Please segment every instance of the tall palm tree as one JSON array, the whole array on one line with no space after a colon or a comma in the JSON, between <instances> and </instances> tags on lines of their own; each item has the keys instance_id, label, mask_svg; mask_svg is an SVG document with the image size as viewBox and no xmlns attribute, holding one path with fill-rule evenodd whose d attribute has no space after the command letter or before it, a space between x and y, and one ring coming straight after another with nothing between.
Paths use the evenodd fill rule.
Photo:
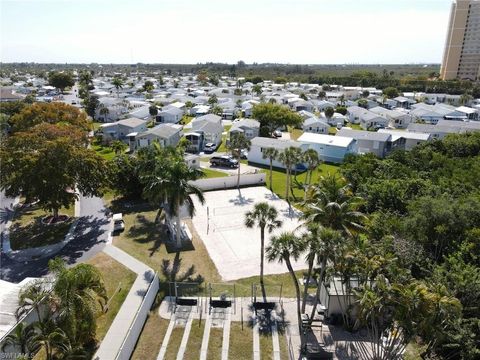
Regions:
<instances>
[{"instance_id":1,"label":"tall palm tree","mask_svg":"<svg viewBox=\"0 0 480 360\"><path fill-rule=\"evenodd\" d=\"M141 181L144 187L143 192L145 196L149 201L166 210L171 216L176 217L176 243L179 250L182 246L181 237L181 215L180 210L182 205L186 205L190 216L194 215L195 209L191 195L195 195L203 205L204 201L203 191L190 182L198 179L204 175L202 171L197 169L191 168L186 164L183 158L183 146L176 149L171 147L163 148L156 142L154 146L147 148L139 154L140 158L139 172Z\"/></svg>"},{"instance_id":2,"label":"tall palm tree","mask_svg":"<svg viewBox=\"0 0 480 360\"><path fill-rule=\"evenodd\" d=\"M119 89L123 88L124 83L122 79L121 78L116 76L116 77L113 78L112 83L116 89L117 93L117 97L119 97Z\"/></svg>"},{"instance_id":3,"label":"tall palm tree","mask_svg":"<svg viewBox=\"0 0 480 360\"><path fill-rule=\"evenodd\" d=\"M278 220L278 213L276 209L265 202L260 202L255 205L253 210L246 213L245 216L245 224L249 229L257 225L260 229L260 240L261 244L260 253L260 283L264 300L266 302L266 294L264 284L264 260L265 238L265 228L270 234L275 229L282 226L282 221Z\"/></svg>"},{"instance_id":4,"label":"tall palm tree","mask_svg":"<svg viewBox=\"0 0 480 360\"><path fill-rule=\"evenodd\" d=\"M57 321L72 343L86 343L94 339L96 330L97 304L104 306L108 299L102 277L97 268L89 264L82 263L68 269L63 261L58 258L49 262L49 268L55 275L56 279L53 288L55 308L58 315Z\"/></svg>"},{"instance_id":5,"label":"tall palm tree","mask_svg":"<svg viewBox=\"0 0 480 360\"><path fill-rule=\"evenodd\" d=\"M307 165L307 172L305 181L305 185L308 187L311 184L313 172L321 163L321 161L319 157L317 152L313 149L308 149L304 152L303 157L303 159Z\"/></svg>"},{"instance_id":6,"label":"tall palm tree","mask_svg":"<svg viewBox=\"0 0 480 360\"><path fill-rule=\"evenodd\" d=\"M329 261L334 261L335 257L339 251L337 250L343 241L343 238L340 232L326 227L317 227L314 234L316 238L313 246L309 245L309 250L315 252L317 263L320 267L320 273L317 278L317 285L316 294L310 318L310 320L313 320L320 296L320 292L321 286L324 281L326 272L327 265ZM313 257L313 254L309 255Z\"/></svg>"},{"instance_id":7,"label":"tall palm tree","mask_svg":"<svg viewBox=\"0 0 480 360\"><path fill-rule=\"evenodd\" d=\"M272 147L269 147L264 150L262 155L263 159L269 159L270 167L270 173L269 177L270 181L270 190L273 194L273 186L272 188L273 180L273 161L277 158L279 153L278 150Z\"/></svg>"},{"instance_id":8,"label":"tall palm tree","mask_svg":"<svg viewBox=\"0 0 480 360\"><path fill-rule=\"evenodd\" d=\"M5 337L4 341L1 348L2 351L5 351L5 348L9 345L16 347L17 345L20 349L20 353L28 355L31 352L33 335L35 335L35 330L32 324L27 325L23 322L19 322L16 326L14 331Z\"/></svg>"},{"instance_id":9,"label":"tall palm tree","mask_svg":"<svg viewBox=\"0 0 480 360\"><path fill-rule=\"evenodd\" d=\"M291 173L292 167L296 166L297 162L297 156L296 152L295 147L289 147L280 152L278 156L278 160L285 166L286 174L286 190L285 197L286 201L290 204L290 193Z\"/></svg>"},{"instance_id":10,"label":"tall palm tree","mask_svg":"<svg viewBox=\"0 0 480 360\"><path fill-rule=\"evenodd\" d=\"M32 310L34 310L40 322L42 320L42 316L41 305L43 301L48 302L50 295L47 285L46 281L42 279L38 279L30 283L24 288L22 288L19 294L19 305L17 309L15 314L17 319L20 319Z\"/></svg>"},{"instance_id":11,"label":"tall palm tree","mask_svg":"<svg viewBox=\"0 0 480 360\"><path fill-rule=\"evenodd\" d=\"M99 114L103 117L103 121L106 122L107 118L106 117L109 113L109 109L102 104L101 108L100 106Z\"/></svg>"},{"instance_id":12,"label":"tall palm tree","mask_svg":"<svg viewBox=\"0 0 480 360\"><path fill-rule=\"evenodd\" d=\"M277 236L273 236L269 245L266 250L266 255L269 262L277 261L281 263L285 262L295 287L297 307L297 315L300 334L302 334L302 322L300 302L300 289L299 284L291 263L291 259L298 260L304 249L304 244L301 239L296 236L293 232L284 232Z\"/></svg>"},{"instance_id":13,"label":"tall palm tree","mask_svg":"<svg viewBox=\"0 0 480 360\"><path fill-rule=\"evenodd\" d=\"M233 157L237 158L238 163L237 184L237 188L241 187L240 186L240 180L241 154L243 149L249 150L251 142L247 139L243 133L238 133L233 136L231 136L230 141L227 147L231 152Z\"/></svg>"}]
</instances>

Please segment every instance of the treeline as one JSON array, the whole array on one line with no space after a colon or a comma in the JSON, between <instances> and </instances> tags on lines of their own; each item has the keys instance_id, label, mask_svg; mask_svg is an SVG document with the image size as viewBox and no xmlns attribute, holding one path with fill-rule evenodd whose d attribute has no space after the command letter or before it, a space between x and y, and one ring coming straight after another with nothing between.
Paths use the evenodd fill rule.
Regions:
<instances>
[{"instance_id":1,"label":"treeline","mask_svg":"<svg viewBox=\"0 0 480 360\"><path fill-rule=\"evenodd\" d=\"M365 199L363 209L371 218L370 231L371 237L383 243L385 238L391 236L395 254L404 268L417 280L426 282L449 296L455 296L461 303L462 311L452 319L445 322L433 338L422 340L436 342L429 346L433 353L449 359L477 359L480 355L480 167L480 132L462 135L451 135L441 141L436 141L418 146L409 152L399 151L382 160L370 155L349 157L342 168L342 173L351 184L355 193Z\"/></svg>"}]
</instances>

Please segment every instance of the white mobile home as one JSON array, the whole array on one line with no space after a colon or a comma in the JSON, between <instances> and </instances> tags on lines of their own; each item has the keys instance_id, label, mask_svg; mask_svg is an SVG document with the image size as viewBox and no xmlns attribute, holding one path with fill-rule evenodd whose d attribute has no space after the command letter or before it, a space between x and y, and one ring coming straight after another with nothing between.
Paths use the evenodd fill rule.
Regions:
<instances>
[{"instance_id":1,"label":"white mobile home","mask_svg":"<svg viewBox=\"0 0 480 360\"><path fill-rule=\"evenodd\" d=\"M349 137L338 136L309 133L305 133L298 138L298 142L308 145L308 148L314 149L318 154L321 160L328 162L339 163L343 162L344 158L347 154L352 154L356 152L356 142L353 138Z\"/></svg>"}]
</instances>

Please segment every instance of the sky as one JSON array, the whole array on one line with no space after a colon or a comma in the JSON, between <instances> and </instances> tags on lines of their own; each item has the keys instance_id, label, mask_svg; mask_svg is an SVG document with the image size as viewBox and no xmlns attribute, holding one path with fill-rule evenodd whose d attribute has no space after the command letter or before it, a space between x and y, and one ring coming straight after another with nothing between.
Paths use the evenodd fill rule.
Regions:
<instances>
[{"instance_id":1,"label":"sky","mask_svg":"<svg viewBox=\"0 0 480 360\"><path fill-rule=\"evenodd\" d=\"M211 62L234 63L238 61L302 64L375 64L440 63L444 47L451 0L48 0L0 0L0 61L5 62L104 63L198 63Z\"/></svg>"}]
</instances>

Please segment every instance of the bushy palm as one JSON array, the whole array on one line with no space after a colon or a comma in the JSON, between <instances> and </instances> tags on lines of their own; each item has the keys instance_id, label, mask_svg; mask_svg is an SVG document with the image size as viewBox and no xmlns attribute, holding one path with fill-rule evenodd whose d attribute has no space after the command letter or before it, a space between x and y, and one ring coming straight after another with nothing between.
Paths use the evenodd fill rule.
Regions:
<instances>
[{"instance_id":1,"label":"bushy palm","mask_svg":"<svg viewBox=\"0 0 480 360\"><path fill-rule=\"evenodd\" d=\"M22 354L29 354L32 349L32 340L35 334L34 326L30 325L27 325L23 322L19 322L16 326L13 332L6 336L2 345L1 350L4 351L8 346L19 347Z\"/></svg>"},{"instance_id":2,"label":"bushy palm","mask_svg":"<svg viewBox=\"0 0 480 360\"><path fill-rule=\"evenodd\" d=\"M294 147L289 147L280 152L278 156L278 160L285 166L286 176L286 189L285 198L290 205L290 196L291 174L292 168L296 168L299 159L298 154L298 148Z\"/></svg>"},{"instance_id":3,"label":"bushy palm","mask_svg":"<svg viewBox=\"0 0 480 360\"><path fill-rule=\"evenodd\" d=\"M117 97L119 97L119 89L123 88L124 83L122 79L119 77L114 77L112 81L112 86L113 84L117 91Z\"/></svg>"},{"instance_id":4,"label":"bushy palm","mask_svg":"<svg viewBox=\"0 0 480 360\"><path fill-rule=\"evenodd\" d=\"M45 352L46 360L52 360L54 357L54 353L57 351L61 352L61 350L69 341L67 336L64 331L60 328L54 320L50 318L39 322L36 322L34 326L36 330L36 334L32 339L32 345L35 350L33 351L38 351L43 348Z\"/></svg>"},{"instance_id":5,"label":"bushy palm","mask_svg":"<svg viewBox=\"0 0 480 360\"><path fill-rule=\"evenodd\" d=\"M37 279L30 283L26 287L22 288L19 294L19 305L17 309L15 314L18 320L20 319L31 311L34 310L39 320L42 320L41 303L46 300L47 304L49 296L50 298L50 293L48 284L45 280L41 279Z\"/></svg>"},{"instance_id":6,"label":"bushy palm","mask_svg":"<svg viewBox=\"0 0 480 360\"><path fill-rule=\"evenodd\" d=\"M302 332L302 324L300 300L300 289L296 275L292 266L291 260L298 260L301 254L304 250L304 242L292 232L284 232L279 235L272 237L269 245L266 250L266 256L269 262L273 262L276 261L281 263L285 262L285 263L293 281L296 293L297 313L300 335Z\"/></svg>"},{"instance_id":7,"label":"bushy palm","mask_svg":"<svg viewBox=\"0 0 480 360\"><path fill-rule=\"evenodd\" d=\"M61 259L51 260L49 265L56 278L53 288L55 310L58 315L58 322L72 343L86 343L94 339L96 328L97 303L103 307L108 299L102 277L98 271L94 266L87 264L79 264L71 268L67 268Z\"/></svg>"},{"instance_id":8,"label":"bushy palm","mask_svg":"<svg viewBox=\"0 0 480 360\"><path fill-rule=\"evenodd\" d=\"M362 197L354 196L345 180L336 175L327 174L327 176L320 179L319 184L311 188L304 203L305 207L303 218L308 223L317 223L330 228L341 231L348 236L350 236L363 230L366 217L359 209L363 202Z\"/></svg>"},{"instance_id":9,"label":"bushy palm","mask_svg":"<svg viewBox=\"0 0 480 360\"><path fill-rule=\"evenodd\" d=\"M264 261L265 239L265 228L270 234L275 229L282 226L282 221L278 220L278 213L276 209L265 202L260 202L255 205L253 210L246 213L245 216L245 224L249 229L257 225L260 229L260 240L261 245L260 250L260 283L264 300L266 302L266 294L264 284Z\"/></svg>"}]
</instances>

